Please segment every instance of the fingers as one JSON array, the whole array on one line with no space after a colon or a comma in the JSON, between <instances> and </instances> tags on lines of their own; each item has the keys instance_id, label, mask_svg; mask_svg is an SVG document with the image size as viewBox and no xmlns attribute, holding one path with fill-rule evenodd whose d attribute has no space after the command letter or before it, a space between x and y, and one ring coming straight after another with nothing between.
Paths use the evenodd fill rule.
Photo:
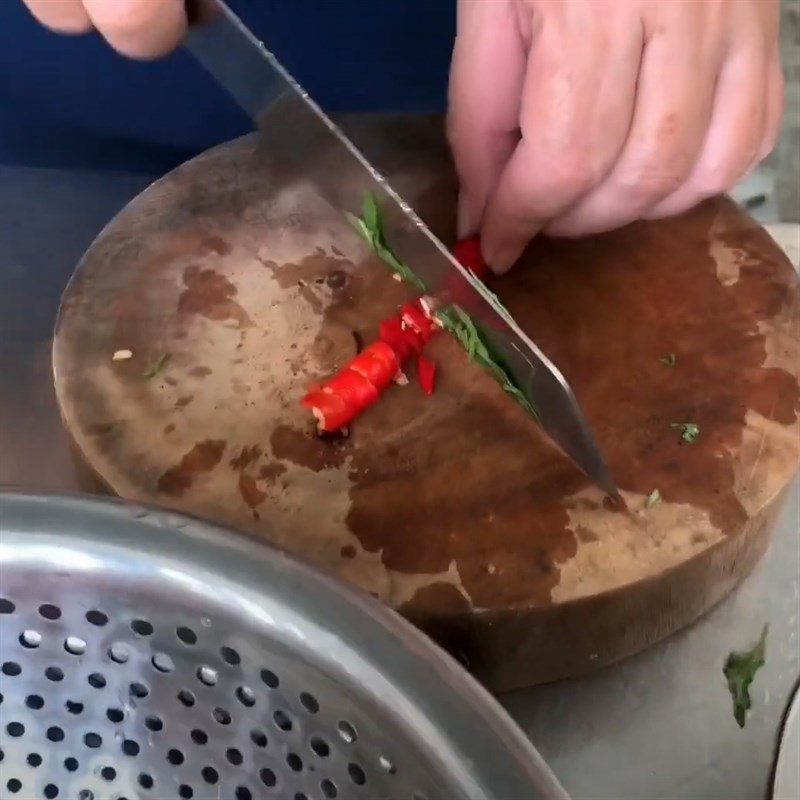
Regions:
<instances>
[{"instance_id":1,"label":"fingers","mask_svg":"<svg viewBox=\"0 0 800 800\"><path fill-rule=\"evenodd\" d=\"M607 4L609 14L601 25L594 17L597 9L584 5L587 19L550 15L542 26L529 54L520 115L521 139L508 163L487 206L482 231L484 255L496 273L506 271L546 221L558 215L598 184L613 166L626 139L633 112L642 40L640 21L627 13L614 17L614 4ZM584 24L593 27L593 36L581 40L580 49L569 45Z\"/></svg>"},{"instance_id":2,"label":"fingers","mask_svg":"<svg viewBox=\"0 0 800 800\"><path fill-rule=\"evenodd\" d=\"M700 155L683 185L645 214L649 218L659 218L680 213L693 207L704 199L725 192L737 183L757 162L765 144L766 126L770 126L770 134L774 133L775 117L780 121L781 99L773 97L769 102L765 88L767 84L767 58L763 52L754 48L732 54L723 67L718 80L712 117ZM768 113L772 118L767 122Z\"/></svg>"},{"instance_id":3,"label":"fingers","mask_svg":"<svg viewBox=\"0 0 800 800\"><path fill-rule=\"evenodd\" d=\"M487 2L472 0L459 0L457 33L451 67L448 118L448 134L461 187L459 214L459 238L478 231L487 198L518 140L520 98L525 66L525 52L518 23L515 0L494 0Z\"/></svg>"},{"instance_id":4,"label":"fingers","mask_svg":"<svg viewBox=\"0 0 800 800\"><path fill-rule=\"evenodd\" d=\"M636 103L631 129L618 160L605 181L571 209L548 225L546 231L557 235L576 236L613 229L638 219L681 186L689 174L701 148L712 110L715 80L721 58L706 52L702 37L682 36L662 26L648 41L643 54L638 81Z\"/></svg>"},{"instance_id":5,"label":"fingers","mask_svg":"<svg viewBox=\"0 0 800 800\"><path fill-rule=\"evenodd\" d=\"M776 46L772 51L768 68L768 82L764 131L758 154L757 161L761 161L771 153L777 143L780 133L784 107L784 79L779 50Z\"/></svg>"},{"instance_id":6,"label":"fingers","mask_svg":"<svg viewBox=\"0 0 800 800\"><path fill-rule=\"evenodd\" d=\"M83 0L84 6L91 22L102 34L109 44L121 53L133 58L144 59L155 58L166 54L178 45L186 32L187 22L184 0Z\"/></svg>"},{"instance_id":7,"label":"fingers","mask_svg":"<svg viewBox=\"0 0 800 800\"><path fill-rule=\"evenodd\" d=\"M83 6L82 0L25 0L26 5L33 16L42 24L52 30L67 34L80 34L88 32L92 29L91 21Z\"/></svg>"}]
</instances>

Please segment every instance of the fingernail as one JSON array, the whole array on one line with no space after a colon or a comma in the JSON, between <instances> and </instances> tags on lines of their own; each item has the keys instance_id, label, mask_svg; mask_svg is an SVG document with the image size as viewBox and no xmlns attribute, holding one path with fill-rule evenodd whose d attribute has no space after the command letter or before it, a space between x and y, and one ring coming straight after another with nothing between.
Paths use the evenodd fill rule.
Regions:
<instances>
[{"instance_id":1,"label":"fingernail","mask_svg":"<svg viewBox=\"0 0 800 800\"><path fill-rule=\"evenodd\" d=\"M457 238L460 240L476 232L472 228L467 198L463 193L459 193L457 207Z\"/></svg>"}]
</instances>

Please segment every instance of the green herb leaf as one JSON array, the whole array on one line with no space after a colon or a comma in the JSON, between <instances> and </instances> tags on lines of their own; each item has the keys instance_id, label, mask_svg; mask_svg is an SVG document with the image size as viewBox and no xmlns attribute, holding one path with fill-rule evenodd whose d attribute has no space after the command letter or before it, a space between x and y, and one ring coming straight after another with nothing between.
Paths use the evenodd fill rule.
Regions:
<instances>
[{"instance_id":1,"label":"green herb leaf","mask_svg":"<svg viewBox=\"0 0 800 800\"><path fill-rule=\"evenodd\" d=\"M522 407L538 420L538 415L535 409L524 394L514 382L509 373L492 353L488 344L469 315L457 306L453 305L435 312L445 329L455 336L466 351L470 359L491 372L505 392L513 396ZM409 267L400 260L385 240L383 222L377 201L373 194L369 193L364 198L361 218L346 211L346 216L357 232L375 252L401 279L417 288L423 293L427 290L424 282L417 277Z\"/></svg>"},{"instance_id":2,"label":"green herb leaf","mask_svg":"<svg viewBox=\"0 0 800 800\"><path fill-rule=\"evenodd\" d=\"M758 642L749 650L744 652L730 652L723 667L723 673L727 681L727 685L733 701L733 709L734 717L739 726L744 728L746 720L746 713L751 707L751 698L749 692L749 688L752 683L756 673L765 662L766 648L766 642L769 626L765 624Z\"/></svg>"},{"instance_id":3,"label":"green herb leaf","mask_svg":"<svg viewBox=\"0 0 800 800\"><path fill-rule=\"evenodd\" d=\"M676 356L674 353L670 353L660 358L660 363L664 366L668 368L674 368L676 364Z\"/></svg>"},{"instance_id":4,"label":"green herb leaf","mask_svg":"<svg viewBox=\"0 0 800 800\"><path fill-rule=\"evenodd\" d=\"M658 505L662 502L663 498L660 491L656 487L651 493L648 497L645 504L648 509Z\"/></svg>"},{"instance_id":5,"label":"green herb leaf","mask_svg":"<svg viewBox=\"0 0 800 800\"><path fill-rule=\"evenodd\" d=\"M171 353L165 353L142 374L145 379L151 379L159 375L163 370L171 357Z\"/></svg>"},{"instance_id":6,"label":"green herb leaf","mask_svg":"<svg viewBox=\"0 0 800 800\"><path fill-rule=\"evenodd\" d=\"M694 444L697 440L700 434L700 428L696 423L684 422L682 423L672 423L670 427L682 430L681 431L681 439L687 443Z\"/></svg>"}]
</instances>

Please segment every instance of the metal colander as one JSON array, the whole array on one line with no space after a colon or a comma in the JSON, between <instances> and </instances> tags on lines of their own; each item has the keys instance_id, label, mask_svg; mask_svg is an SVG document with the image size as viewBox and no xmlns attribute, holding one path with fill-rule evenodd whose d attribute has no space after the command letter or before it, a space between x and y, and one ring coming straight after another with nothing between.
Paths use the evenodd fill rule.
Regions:
<instances>
[{"instance_id":1,"label":"metal colander","mask_svg":"<svg viewBox=\"0 0 800 800\"><path fill-rule=\"evenodd\" d=\"M96 499L31 496L0 493L0 680L0 796L10 798L67 798L74 800L190 798L320 800L335 798L422 800L564 798L564 793L537 753L499 707L457 664L401 619L377 603L270 547L180 515Z\"/></svg>"}]
</instances>

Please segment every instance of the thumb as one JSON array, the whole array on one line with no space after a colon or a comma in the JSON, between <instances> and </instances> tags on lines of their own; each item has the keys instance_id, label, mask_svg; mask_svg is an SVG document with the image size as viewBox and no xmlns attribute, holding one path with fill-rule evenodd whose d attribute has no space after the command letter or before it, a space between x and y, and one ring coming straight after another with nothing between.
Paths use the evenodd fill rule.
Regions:
<instances>
[{"instance_id":1,"label":"thumb","mask_svg":"<svg viewBox=\"0 0 800 800\"><path fill-rule=\"evenodd\" d=\"M449 89L448 134L460 183L458 234L460 238L476 233L480 228L487 201L518 140L520 98L525 72L525 52L520 34L515 0L494 0L487 2L472 0L458 0L457 34L452 58Z\"/></svg>"}]
</instances>

